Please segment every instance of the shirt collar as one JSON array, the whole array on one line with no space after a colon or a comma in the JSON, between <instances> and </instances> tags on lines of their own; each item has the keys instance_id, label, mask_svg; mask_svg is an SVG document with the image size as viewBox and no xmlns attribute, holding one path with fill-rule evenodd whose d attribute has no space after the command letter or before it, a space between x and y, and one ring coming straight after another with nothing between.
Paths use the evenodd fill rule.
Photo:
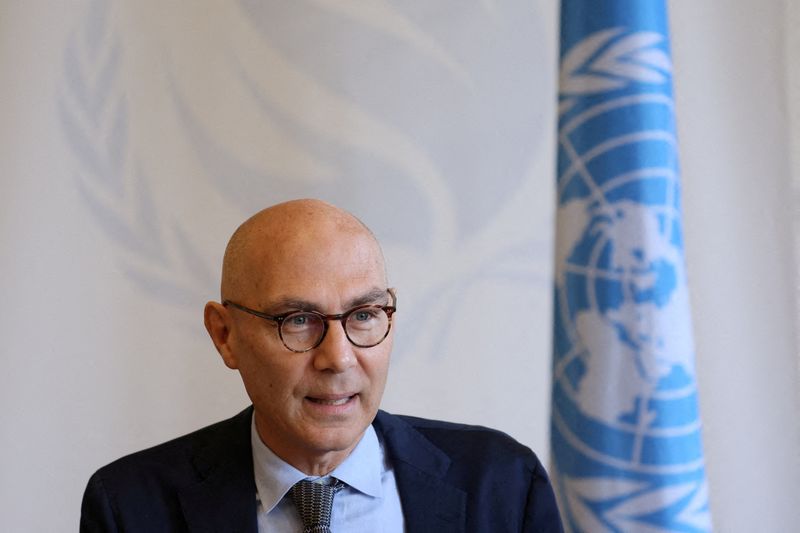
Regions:
<instances>
[{"instance_id":1,"label":"shirt collar","mask_svg":"<svg viewBox=\"0 0 800 533\"><path fill-rule=\"evenodd\" d=\"M274 508L298 481L308 478L313 479L281 459L261 441L257 431L254 418L251 421L251 440L256 488L258 497L264 509L268 513ZM381 498L383 494L381 479L385 465L382 449L374 428L370 425L352 452L330 475L341 480L354 489L372 497Z\"/></svg>"},{"instance_id":2,"label":"shirt collar","mask_svg":"<svg viewBox=\"0 0 800 533\"><path fill-rule=\"evenodd\" d=\"M361 439L351 453L330 475L341 480L351 487L369 496L379 498L383 496L382 484L381 480L384 468L384 461L383 452L376 433L372 425L369 425Z\"/></svg>"}]
</instances>

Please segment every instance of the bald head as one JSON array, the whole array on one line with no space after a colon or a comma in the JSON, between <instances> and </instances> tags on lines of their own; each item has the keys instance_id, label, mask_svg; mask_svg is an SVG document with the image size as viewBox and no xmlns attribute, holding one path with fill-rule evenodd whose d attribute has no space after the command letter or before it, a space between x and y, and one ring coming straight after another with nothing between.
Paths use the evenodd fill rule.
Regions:
<instances>
[{"instance_id":1,"label":"bald head","mask_svg":"<svg viewBox=\"0 0 800 533\"><path fill-rule=\"evenodd\" d=\"M269 283L270 268L284 260L295 260L301 254L314 254L324 256L332 248L352 248L368 254L373 253L376 266L385 282L385 270L382 252L376 239L368 227L350 213L331 204L315 199L302 199L289 201L269 207L257 213L241 224L231 237L225 252L222 271L221 292L223 299L240 299L248 292L256 290L264 283Z\"/></svg>"}]
</instances>

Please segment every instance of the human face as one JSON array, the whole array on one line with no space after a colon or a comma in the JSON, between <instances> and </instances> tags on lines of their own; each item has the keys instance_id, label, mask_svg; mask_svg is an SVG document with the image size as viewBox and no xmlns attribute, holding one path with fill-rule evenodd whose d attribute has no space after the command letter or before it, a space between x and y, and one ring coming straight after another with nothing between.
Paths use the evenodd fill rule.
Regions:
<instances>
[{"instance_id":1,"label":"human face","mask_svg":"<svg viewBox=\"0 0 800 533\"><path fill-rule=\"evenodd\" d=\"M228 309L232 317L229 343L235 366L255 407L256 425L263 442L280 457L306 473L323 474L335 467L349 454L375 416L384 390L393 338L392 331L382 343L370 348L358 348L348 341L340 322L330 321L328 333L318 347L303 353L293 353L282 344L275 324L234 309ZM254 292L242 303L270 314L279 314L301 309L336 315L362 304L385 304L389 302L381 254L372 237L359 231L348 234L298 238L263 256L257 263L263 265L253 281Z\"/></svg>"}]
</instances>

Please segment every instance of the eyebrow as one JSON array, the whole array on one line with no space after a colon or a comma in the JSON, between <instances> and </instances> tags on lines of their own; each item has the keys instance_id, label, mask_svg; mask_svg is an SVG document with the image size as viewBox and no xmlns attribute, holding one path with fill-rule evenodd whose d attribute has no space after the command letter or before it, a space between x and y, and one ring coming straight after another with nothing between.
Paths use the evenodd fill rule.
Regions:
<instances>
[{"instance_id":1,"label":"eyebrow","mask_svg":"<svg viewBox=\"0 0 800 533\"><path fill-rule=\"evenodd\" d=\"M348 302L348 309L362 305L373 304L383 299L388 305L388 298L389 294L387 289L381 289L375 288L360 297L355 298Z\"/></svg>"},{"instance_id":2,"label":"eyebrow","mask_svg":"<svg viewBox=\"0 0 800 533\"><path fill-rule=\"evenodd\" d=\"M266 312L275 314L274 310L293 309L304 311L313 311L322 312L321 307L317 304L308 300L289 296L280 299L274 302L269 305ZM367 292L346 302L345 309L340 310L343 312L362 305L377 304L382 300L386 303L382 305L388 305L388 298L389 294L387 289L374 288Z\"/></svg>"}]
</instances>

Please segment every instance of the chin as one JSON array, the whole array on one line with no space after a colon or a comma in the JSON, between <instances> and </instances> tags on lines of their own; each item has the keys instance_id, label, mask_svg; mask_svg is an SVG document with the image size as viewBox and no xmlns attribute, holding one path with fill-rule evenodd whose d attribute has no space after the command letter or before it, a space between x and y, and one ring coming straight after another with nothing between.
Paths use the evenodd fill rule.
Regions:
<instances>
[{"instance_id":1,"label":"chin","mask_svg":"<svg viewBox=\"0 0 800 533\"><path fill-rule=\"evenodd\" d=\"M355 446L365 431L366 427L340 429L329 428L321 430L315 435L310 437L307 441L313 447L321 452L338 452L347 450Z\"/></svg>"}]
</instances>

